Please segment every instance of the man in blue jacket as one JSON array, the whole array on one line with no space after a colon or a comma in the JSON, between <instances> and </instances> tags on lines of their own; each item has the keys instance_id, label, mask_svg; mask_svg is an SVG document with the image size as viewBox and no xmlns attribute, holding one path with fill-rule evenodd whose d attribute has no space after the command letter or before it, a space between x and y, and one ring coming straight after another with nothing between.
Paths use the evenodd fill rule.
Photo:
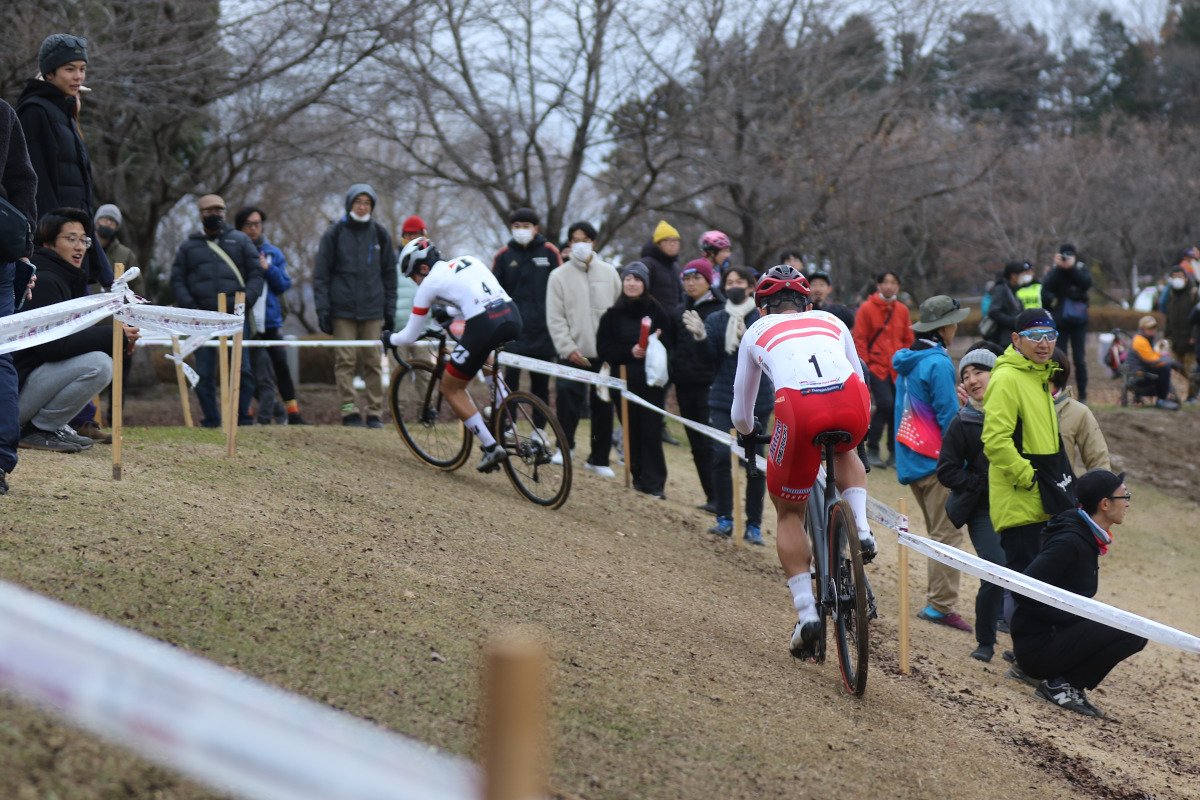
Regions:
<instances>
[{"instance_id":1,"label":"man in blue jacket","mask_svg":"<svg viewBox=\"0 0 1200 800\"><path fill-rule=\"evenodd\" d=\"M928 299L920 306L920 320L911 326L916 338L909 348L897 351L893 357L893 366L897 373L895 415L897 454L896 469L900 483L909 486L924 515L928 535L932 540L958 547L963 531L950 522L945 507L950 492L937 478L936 469L943 438L958 411L954 365L947 351L955 336L958 324L969 313L955 299L939 294ZM973 628L953 609L958 599L959 571L930 559L928 563L928 605L917 614L922 619L968 632Z\"/></svg>"}]
</instances>

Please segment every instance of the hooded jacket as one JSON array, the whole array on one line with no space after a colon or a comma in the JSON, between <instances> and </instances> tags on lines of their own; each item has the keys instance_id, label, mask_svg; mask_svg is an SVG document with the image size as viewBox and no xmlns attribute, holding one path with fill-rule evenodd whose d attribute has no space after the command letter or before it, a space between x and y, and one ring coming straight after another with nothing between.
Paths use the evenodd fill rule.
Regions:
<instances>
[{"instance_id":1,"label":"hooded jacket","mask_svg":"<svg viewBox=\"0 0 1200 800\"><path fill-rule=\"evenodd\" d=\"M598 356L596 334L600 320L621 294L621 280L615 268L593 253L591 259L585 263L571 255L561 267L550 272L546 300L546 320L550 336L559 357L565 361L576 348L588 359L596 360Z\"/></svg>"},{"instance_id":2,"label":"hooded jacket","mask_svg":"<svg viewBox=\"0 0 1200 800\"><path fill-rule=\"evenodd\" d=\"M321 237L313 275L314 304L318 315L357 320L383 319L386 327L393 328L396 303L397 256L390 235L384 226L371 219L361 223L349 216L354 197L364 193L371 198L373 208L377 206L377 198L372 188L365 184L354 184L345 196L345 216L329 227Z\"/></svg>"},{"instance_id":3,"label":"hooded jacket","mask_svg":"<svg viewBox=\"0 0 1200 800\"><path fill-rule=\"evenodd\" d=\"M639 259L649 270L650 280L647 290L650 295L656 298L664 309L674 309L682 302L683 296L682 286L677 267L678 256L674 257L667 256L658 245L652 241L646 243L642 248Z\"/></svg>"},{"instance_id":4,"label":"hooded jacket","mask_svg":"<svg viewBox=\"0 0 1200 800\"><path fill-rule=\"evenodd\" d=\"M1050 455L1057 453L1061 444L1057 417L1048 383L1050 374L1056 367L1054 360L1038 365L1011 346L996 361L984 398L986 412L982 437L984 453L989 462L989 486L990 516L997 533L1013 527L1040 522L1049 518L1043 507L1040 493L1035 484L1035 470L1024 454ZM1013 440L1019 420L1022 433L1022 450L1018 450Z\"/></svg>"},{"instance_id":5,"label":"hooded jacket","mask_svg":"<svg viewBox=\"0 0 1200 800\"><path fill-rule=\"evenodd\" d=\"M898 298L889 302L884 300L878 291L860 305L856 315L853 336L858 354L872 374L883 380L895 380L897 375L893 365L893 357L896 352L909 346L914 340L908 308Z\"/></svg>"},{"instance_id":6,"label":"hooded jacket","mask_svg":"<svg viewBox=\"0 0 1200 800\"><path fill-rule=\"evenodd\" d=\"M896 352L893 358L893 366L897 375L894 414L895 431L900 435L902 418L908 413L924 421L927 430L937 432L939 452L951 422L958 413L954 364L943 345L927 339L919 339L909 348ZM899 483L906 485L934 473L939 459L916 452L897 438L896 470Z\"/></svg>"},{"instance_id":7,"label":"hooded jacket","mask_svg":"<svg viewBox=\"0 0 1200 800\"><path fill-rule=\"evenodd\" d=\"M203 230L192 232L179 247L172 267L171 284L177 307L216 311L218 306L217 296L223 293L231 296L240 291L245 291L247 309L252 307L263 291L264 279L257 249L247 236L226 223L217 239L210 239ZM235 276L227 263L209 247L208 241L213 241L230 257L239 270L242 280Z\"/></svg>"},{"instance_id":8,"label":"hooded jacket","mask_svg":"<svg viewBox=\"0 0 1200 800\"><path fill-rule=\"evenodd\" d=\"M520 337L507 348L511 352L532 357L552 359L555 353L555 346L547 325L547 294L550 275L561 263L561 255L555 246L549 243L544 235L537 233L527 246L510 239L506 247L497 252L493 261L492 270L500 284L516 304L521 314L522 328Z\"/></svg>"}]
</instances>

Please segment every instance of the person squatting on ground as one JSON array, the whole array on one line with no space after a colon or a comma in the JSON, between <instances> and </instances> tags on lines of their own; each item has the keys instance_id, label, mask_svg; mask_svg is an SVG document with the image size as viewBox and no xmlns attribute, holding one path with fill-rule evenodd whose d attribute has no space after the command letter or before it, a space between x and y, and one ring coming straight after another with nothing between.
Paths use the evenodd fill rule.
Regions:
<instances>
[{"instance_id":1,"label":"person squatting on ground","mask_svg":"<svg viewBox=\"0 0 1200 800\"><path fill-rule=\"evenodd\" d=\"M1054 264L1043 285L1043 304L1051 311L1065 351L1069 348L1073 359L1079 401L1087 404L1088 374L1086 352L1086 337L1089 318L1089 291L1093 284L1092 274L1086 264L1077 260L1075 246L1065 242L1054 257Z\"/></svg>"},{"instance_id":2,"label":"person squatting on ground","mask_svg":"<svg viewBox=\"0 0 1200 800\"><path fill-rule=\"evenodd\" d=\"M467 384L485 364L497 346L514 340L521 334L521 313L485 263L472 256L463 256L448 262L443 259L429 239L421 237L410 241L400 253L399 266L401 273L417 282L418 286L409 320L402 332L381 331L381 340L385 349L413 344L419 338L425 327L431 306L436 302L444 303L453 316L465 320L463 332L447 363L441 382L443 395L457 416L478 440L484 454L476 469L482 472L492 472L507 456L506 450L497 444L481 414L466 391Z\"/></svg>"},{"instance_id":3,"label":"person squatting on ground","mask_svg":"<svg viewBox=\"0 0 1200 800\"><path fill-rule=\"evenodd\" d=\"M945 511L950 523L959 527L966 526L976 554L989 562L1003 565L1005 560L999 537L991 523L988 500L988 466L981 439L984 416L983 399L997 356L998 346L988 342L980 342L973 346L959 362L960 390L967 400L947 428L937 464L937 479L951 491L945 502ZM971 653L972 658L987 662L993 657L996 642L997 624L1003 605L1003 589L992 583L982 580L975 601L975 634L978 647Z\"/></svg>"},{"instance_id":4,"label":"person squatting on ground","mask_svg":"<svg viewBox=\"0 0 1200 800\"><path fill-rule=\"evenodd\" d=\"M32 449L68 453L89 449L93 444L92 438L78 434L67 424L93 397L109 385L112 377L112 327L100 324L38 346L17 351L14 360L20 382L19 421L22 428L20 446ZM33 258L40 278L24 310L32 310L87 296L89 283L83 256L92 245L90 215L80 209L56 209L39 219ZM125 356L131 355L139 332L137 328L120 323L124 327Z\"/></svg>"},{"instance_id":5,"label":"person squatting on ground","mask_svg":"<svg viewBox=\"0 0 1200 800\"><path fill-rule=\"evenodd\" d=\"M621 294L621 279L615 268L600 257L593 248L597 233L591 223L580 221L569 226L567 260L562 267L551 272L547 287L546 320L560 363L595 373L601 368L597 344L597 332L601 318ZM603 477L616 477L609 464L613 426L613 404L600 398L597 386L560 378L556 384L557 414L567 439L570 454L555 454L558 459L575 455L575 437L585 401L589 407L591 423L589 455L584 465L587 469Z\"/></svg>"},{"instance_id":6,"label":"person squatting on ground","mask_svg":"<svg viewBox=\"0 0 1200 800\"><path fill-rule=\"evenodd\" d=\"M896 373L892 363L894 354L913 343L913 336L908 308L897 298L900 288L899 276L887 270L876 277L877 291L859 306L853 331L854 340L860 357L867 365L870 393L875 406L866 443L869 463L873 467L885 467L895 464L895 438L894 415ZM880 458L880 443L885 427L887 431L888 463Z\"/></svg>"},{"instance_id":7,"label":"person squatting on ground","mask_svg":"<svg viewBox=\"0 0 1200 800\"><path fill-rule=\"evenodd\" d=\"M928 537L956 548L962 540L962 529L948 518L946 504L951 491L937 479L936 470L946 431L959 412L954 367L947 349L954 340L958 325L970 311L946 295L936 295L921 303L919 320L911 329L919 336L910 347L899 351L893 356L893 365L897 375L895 404L896 466L898 482L909 487L924 516ZM968 632L973 628L955 611L961 572L933 559L927 559L928 581L927 604L917 615L922 619Z\"/></svg>"},{"instance_id":8,"label":"person squatting on ground","mask_svg":"<svg viewBox=\"0 0 1200 800\"><path fill-rule=\"evenodd\" d=\"M713 363L714 377L709 393L710 425L721 432L734 428L731 412L738 359L738 349L747 329L759 319L753 295L754 277L746 267L734 267L726 272L721 288L726 297L724 307L710 314L704 321L708 353ZM714 442L712 455L713 487L717 506L715 523L707 532L729 538L733 531L733 484L730 446L726 443ZM744 510L746 522L745 539L748 543L765 546L761 536L762 514L767 485L767 478L759 470L752 478L748 475L745 483ZM773 412L774 390L769 379L760 383L753 410L760 420L767 420ZM764 449L761 444L754 444L753 452L760 457ZM742 468L748 471L749 465L744 463Z\"/></svg>"},{"instance_id":9,"label":"person squatting on ground","mask_svg":"<svg viewBox=\"0 0 1200 800\"><path fill-rule=\"evenodd\" d=\"M710 416L709 395L715 373L712 355L709 350L705 320L725 306L725 297L712 287L715 276L714 268L708 259L694 259L686 265L681 276L685 300L672 314L672 345L669 371L674 384L681 417L708 425ZM685 427L705 501L699 508L710 514L717 514L717 503L713 480L713 440L704 434Z\"/></svg>"},{"instance_id":10,"label":"person squatting on ground","mask_svg":"<svg viewBox=\"0 0 1200 800\"><path fill-rule=\"evenodd\" d=\"M836 445L834 465L838 489L852 509L865 563L876 554L876 543L869 529L866 513L866 471L855 450L869 428L869 395L853 338L841 320L825 311L807 311L810 288L802 274L790 266L782 265L770 268L757 283L755 295L759 317L744 335L738 353L731 419L739 432L746 435L762 428L754 409L761 379L766 374L774 388L775 425L767 457L767 486L777 513L777 548L798 617L788 646L794 657L807 657L820 628L810 573L812 554L804 523L809 496L821 465L822 450L812 442L818 434L839 429L850 433L851 442Z\"/></svg>"},{"instance_id":11,"label":"person squatting on ground","mask_svg":"<svg viewBox=\"0 0 1200 800\"><path fill-rule=\"evenodd\" d=\"M233 313L232 302L237 292L244 291L246 307L251 309L264 289L263 271L257 250L246 235L237 231L225 221L226 204L219 195L203 195L197 203L203 228L192 233L180 245L172 265L171 284L177 307L217 311L219 294L228 295L227 312ZM221 426L223 409L218 408L216 382L218 354L216 348L202 347L195 354L197 374L201 377L195 388L202 411L201 427L214 428ZM249 411L256 387L250 359L244 358L242 362L238 409L238 425L252 425L254 420ZM253 338L253 316L247 313L244 328L244 337Z\"/></svg>"},{"instance_id":12,"label":"person squatting on ground","mask_svg":"<svg viewBox=\"0 0 1200 800\"><path fill-rule=\"evenodd\" d=\"M1105 714L1091 703L1085 691L1094 689L1117 664L1146 647L1146 639L1047 605L1030 597L1019 596L1012 622L1012 634L1017 661L1028 676L1040 680L1035 695L1066 709L1094 718ZM1041 550L1024 571L1025 575L1084 597L1094 597L1098 589L1099 557L1106 554L1114 539L1110 527L1124 523L1132 498L1124 483L1125 473L1116 475L1107 470L1091 470L1078 479L1077 494L1079 507L1063 511L1051 518L1043 533Z\"/></svg>"},{"instance_id":13,"label":"person squatting on ground","mask_svg":"<svg viewBox=\"0 0 1200 800\"><path fill-rule=\"evenodd\" d=\"M393 330L396 298L396 257L390 235L385 227L372 219L378 196L369 184L354 184L347 192L345 199L346 214L327 229L321 238L313 274L314 299L320 330L340 340L377 340L383 329ZM336 347L335 352L335 372L343 426L382 428L381 418L383 401L382 360L374 349L358 347ZM353 380L358 373L366 384L366 422L358 409Z\"/></svg>"},{"instance_id":14,"label":"person squatting on ground","mask_svg":"<svg viewBox=\"0 0 1200 800\"><path fill-rule=\"evenodd\" d=\"M1066 355L1062 350L1056 348L1052 358L1059 368L1051 372L1050 380L1063 448L1069 458L1073 472L1077 475L1095 469L1111 469L1109 450L1103 434L1090 408L1074 399L1069 386L1071 367Z\"/></svg>"},{"instance_id":15,"label":"person squatting on ground","mask_svg":"<svg viewBox=\"0 0 1200 800\"><path fill-rule=\"evenodd\" d=\"M1180 404L1169 399L1171 391L1171 370L1182 371L1180 363L1170 356L1159 351L1153 342L1158 333L1158 323L1155 317L1146 314L1139 320L1138 333L1133 337L1131 347L1126 357L1126 366L1130 373L1143 372L1152 377L1155 392L1157 399L1155 404L1158 409L1177 410Z\"/></svg>"},{"instance_id":16,"label":"person squatting on ground","mask_svg":"<svg viewBox=\"0 0 1200 800\"><path fill-rule=\"evenodd\" d=\"M599 358L613 367L627 366L627 389L658 408L664 407L666 392L664 387L648 385L645 368L646 348L640 344L643 317L650 317L650 334L668 332L670 324L667 313L647 290L650 280L649 270L639 260L627 264L621 269L622 293L614 304L601 318L597 331L597 349ZM630 451L625 454L632 476L634 489L663 500L667 471L662 439L662 415L631 401L628 405L628 419L623 421L629 432Z\"/></svg>"}]
</instances>

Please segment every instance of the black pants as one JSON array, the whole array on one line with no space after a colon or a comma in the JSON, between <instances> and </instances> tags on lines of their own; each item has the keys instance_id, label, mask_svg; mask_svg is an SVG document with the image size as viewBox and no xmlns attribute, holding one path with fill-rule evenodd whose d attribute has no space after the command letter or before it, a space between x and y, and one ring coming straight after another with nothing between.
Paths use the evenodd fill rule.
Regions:
<instances>
[{"instance_id":1,"label":"black pants","mask_svg":"<svg viewBox=\"0 0 1200 800\"><path fill-rule=\"evenodd\" d=\"M731 450L728 445L714 442L713 453L713 481L718 518L733 519L733 492ZM761 527L766 485L765 472L760 471L756 478L746 478L744 501L746 524ZM720 431L729 431L733 426L730 409L710 409L710 425ZM756 456L762 456L765 448L761 443L753 445ZM748 470L748 463L742 462L742 468Z\"/></svg>"},{"instance_id":2,"label":"black pants","mask_svg":"<svg viewBox=\"0 0 1200 800\"><path fill-rule=\"evenodd\" d=\"M1018 572L1023 572L1036 557L1040 548L1041 533L1048 521L1044 521L1005 529L1000 532L1000 540L1005 556L1004 566ZM1004 618L1011 625L1013 615L1015 608L1015 601L1010 591L1005 589L1003 601Z\"/></svg>"},{"instance_id":3,"label":"black pants","mask_svg":"<svg viewBox=\"0 0 1200 800\"><path fill-rule=\"evenodd\" d=\"M297 399L293 380L287 360L287 347L271 347L266 349L274 371L276 385L282 398L286 403ZM269 327L264 330L263 338L269 340L282 340L281 328L275 327Z\"/></svg>"},{"instance_id":4,"label":"black pants","mask_svg":"<svg viewBox=\"0 0 1200 800\"><path fill-rule=\"evenodd\" d=\"M549 375L542 373L529 371L530 383L530 393L541 399L549 405ZM504 375L505 382L511 391L518 391L522 370L515 367L506 367ZM545 417L540 413L534 413L534 424L540 428L544 428L546 421ZM544 360L553 360L553 357L549 357Z\"/></svg>"},{"instance_id":5,"label":"black pants","mask_svg":"<svg viewBox=\"0 0 1200 800\"><path fill-rule=\"evenodd\" d=\"M713 478L713 450L714 442L711 438L689 428L685 428L692 452L692 456L707 504L715 501ZM680 417L705 424L709 424L709 386L705 384L676 384L676 395L680 410Z\"/></svg>"},{"instance_id":6,"label":"black pants","mask_svg":"<svg viewBox=\"0 0 1200 800\"><path fill-rule=\"evenodd\" d=\"M1087 327L1086 323L1074 325L1064 323L1059 325L1059 338L1058 345L1064 352L1070 349L1070 354L1073 360L1074 374L1078 390L1078 399L1082 402L1086 402L1087 398L1088 379L1086 349L1086 341Z\"/></svg>"},{"instance_id":7,"label":"black pants","mask_svg":"<svg viewBox=\"0 0 1200 800\"><path fill-rule=\"evenodd\" d=\"M609 466L613 425L613 403L600 400L596 386L560 378L556 382L556 408L558 417L566 435L569 448L574 452L576 446L575 435L586 402L591 418L591 434L589 462L595 466ZM585 367L560 359L560 363L595 373L600 366Z\"/></svg>"},{"instance_id":8,"label":"black pants","mask_svg":"<svg viewBox=\"0 0 1200 800\"><path fill-rule=\"evenodd\" d=\"M882 379L869 371L869 388L874 405L874 409L866 439L866 445L868 450L878 453L884 428L887 427L887 444L889 456L894 458L895 446L894 414L895 394L895 382L890 379Z\"/></svg>"},{"instance_id":9,"label":"black pants","mask_svg":"<svg viewBox=\"0 0 1200 800\"><path fill-rule=\"evenodd\" d=\"M628 424L631 453L626 453L635 489L647 493L662 493L665 487L667 471L661 433L663 416L634 402L628 402ZM629 390L659 408L665 406L666 388L630 385Z\"/></svg>"},{"instance_id":10,"label":"black pants","mask_svg":"<svg viewBox=\"0 0 1200 800\"><path fill-rule=\"evenodd\" d=\"M1118 663L1143 649L1147 643L1147 639L1080 617L1079 621L1048 633L1032 636L1019 635L1014 630L1014 651L1022 670L1032 677L1047 680L1061 677L1075 687L1090 690L1095 688Z\"/></svg>"}]
</instances>

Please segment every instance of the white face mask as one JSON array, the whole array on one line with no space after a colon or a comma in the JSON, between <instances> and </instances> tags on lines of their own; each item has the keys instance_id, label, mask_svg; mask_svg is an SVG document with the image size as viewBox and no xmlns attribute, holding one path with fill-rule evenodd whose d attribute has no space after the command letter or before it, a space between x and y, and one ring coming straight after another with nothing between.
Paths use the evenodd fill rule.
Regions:
<instances>
[{"instance_id":1,"label":"white face mask","mask_svg":"<svg viewBox=\"0 0 1200 800\"><path fill-rule=\"evenodd\" d=\"M511 228L512 238L520 245L526 245L531 242L535 235L535 231L527 228Z\"/></svg>"},{"instance_id":2,"label":"white face mask","mask_svg":"<svg viewBox=\"0 0 1200 800\"><path fill-rule=\"evenodd\" d=\"M361 216L353 211L350 211L349 214L350 218L354 220L361 223L369 221L371 218L370 214L365 215Z\"/></svg>"},{"instance_id":3,"label":"white face mask","mask_svg":"<svg viewBox=\"0 0 1200 800\"><path fill-rule=\"evenodd\" d=\"M591 244L587 242L575 242L571 244L571 255L576 259L583 262L587 262L593 254L593 249Z\"/></svg>"},{"instance_id":4,"label":"white face mask","mask_svg":"<svg viewBox=\"0 0 1200 800\"><path fill-rule=\"evenodd\" d=\"M1028 285L1033 282L1033 275L1027 273L1021 275L1019 279L1019 285L1023 286Z\"/></svg>"},{"instance_id":5,"label":"white face mask","mask_svg":"<svg viewBox=\"0 0 1200 800\"><path fill-rule=\"evenodd\" d=\"M1175 289L1178 290L1184 289L1187 283L1186 279L1181 277L1171 278L1170 277L1169 282L1170 286Z\"/></svg>"}]
</instances>

